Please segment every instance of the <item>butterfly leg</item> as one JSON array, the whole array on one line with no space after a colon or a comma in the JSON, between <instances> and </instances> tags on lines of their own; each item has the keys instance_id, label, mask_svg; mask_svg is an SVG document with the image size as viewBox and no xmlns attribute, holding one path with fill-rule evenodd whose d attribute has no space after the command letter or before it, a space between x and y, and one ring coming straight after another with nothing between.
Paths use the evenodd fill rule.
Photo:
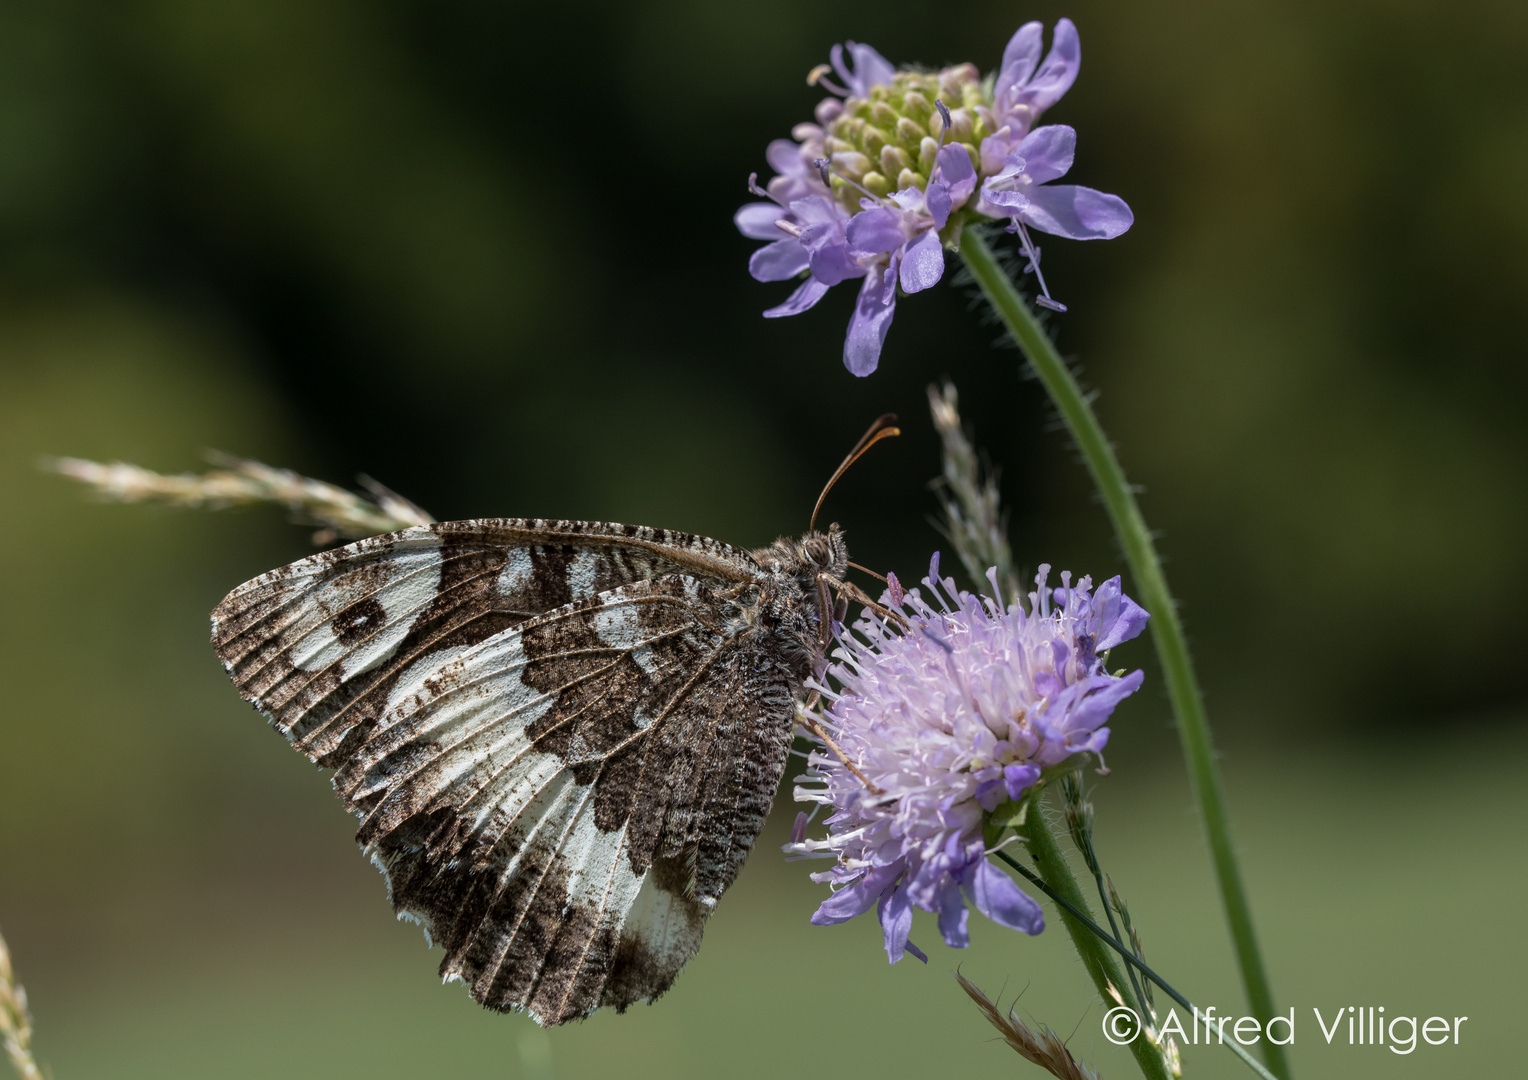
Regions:
<instances>
[{"instance_id":1,"label":"butterfly leg","mask_svg":"<svg viewBox=\"0 0 1528 1080\"><path fill-rule=\"evenodd\" d=\"M904 616L879 604L857 585L851 582L841 581L826 574L819 574L819 582L830 586L879 615L895 623L901 628L905 630L907 626L907 621Z\"/></svg>"},{"instance_id":2,"label":"butterfly leg","mask_svg":"<svg viewBox=\"0 0 1528 1080\"><path fill-rule=\"evenodd\" d=\"M816 707L821 695L814 689L805 704L798 711L798 718L805 727L822 741L838 758L845 767L859 779L872 794L881 795L886 792L870 781L864 774L848 757L828 733L825 728L810 710Z\"/></svg>"}]
</instances>

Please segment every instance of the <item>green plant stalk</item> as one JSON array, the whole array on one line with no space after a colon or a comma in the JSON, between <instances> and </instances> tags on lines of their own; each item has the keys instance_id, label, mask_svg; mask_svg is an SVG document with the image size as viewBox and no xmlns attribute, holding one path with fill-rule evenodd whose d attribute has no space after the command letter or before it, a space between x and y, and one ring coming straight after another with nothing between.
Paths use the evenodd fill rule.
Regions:
<instances>
[{"instance_id":1,"label":"green plant stalk","mask_svg":"<svg viewBox=\"0 0 1528 1080\"><path fill-rule=\"evenodd\" d=\"M1237 863L1226 804L1205 707L1185 637L1153 540L1122 468L1085 394L978 230L966 228L959 253L990 304L1025 355L1060 412L1093 477L1107 509L1133 577L1136 596L1151 615L1149 625L1163 671L1193 789L1207 833L1214 868L1251 1011L1264 1024L1274 1015L1273 998L1254 932L1248 899ZM1264 1041L1264 1056L1271 1070L1285 1080L1291 1075L1283 1048Z\"/></svg>"},{"instance_id":2,"label":"green plant stalk","mask_svg":"<svg viewBox=\"0 0 1528 1080\"><path fill-rule=\"evenodd\" d=\"M1045 883L1071 906L1092 920L1087 903L1045 818L1041 795L1032 799L1023 822L1014 828L1027 839L1029 851ZM1108 990L1111 985L1122 994L1129 987L1108 947L1086 924L1058 905L1066 929L1106 1008L1113 1009L1117 1003ZM1144 1037L1137 1037L1128 1044L1147 1080L1172 1080L1160 1051ZM1144 1021L1149 1019L1137 1002L1137 1011Z\"/></svg>"}]
</instances>

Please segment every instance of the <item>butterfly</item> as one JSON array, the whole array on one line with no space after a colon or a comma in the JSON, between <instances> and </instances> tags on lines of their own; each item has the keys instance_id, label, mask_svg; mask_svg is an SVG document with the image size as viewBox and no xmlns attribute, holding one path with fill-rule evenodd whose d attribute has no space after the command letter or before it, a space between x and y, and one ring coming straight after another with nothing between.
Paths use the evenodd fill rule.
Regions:
<instances>
[{"instance_id":1,"label":"butterfly","mask_svg":"<svg viewBox=\"0 0 1528 1080\"><path fill-rule=\"evenodd\" d=\"M659 997L698 948L705 923L759 836L787 761L805 680L822 670L834 620L842 622L849 598L870 599L843 579L851 564L840 527L815 531L816 510L807 534L750 552L704 536L632 525L545 519L490 519L422 525L313 555L234 588L212 613L212 644L236 687L305 757L329 769L342 803L360 818L357 841L386 877L394 911L423 925L428 941L445 949L439 972L489 1009L525 1012L545 1026ZM827 487L872 443L896 431L884 416L856 446Z\"/></svg>"}]
</instances>

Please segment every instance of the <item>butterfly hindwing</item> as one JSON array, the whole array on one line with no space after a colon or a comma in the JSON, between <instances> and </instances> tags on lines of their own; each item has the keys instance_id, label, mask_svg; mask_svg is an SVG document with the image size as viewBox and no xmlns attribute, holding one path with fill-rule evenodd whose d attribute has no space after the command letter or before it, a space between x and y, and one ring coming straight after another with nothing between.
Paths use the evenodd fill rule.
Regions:
<instances>
[{"instance_id":1,"label":"butterfly hindwing","mask_svg":"<svg viewBox=\"0 0 1528 1080\"><path fill-rule=\"evenodd\" d=\"M336 769L335 788L362 820L357 838L388 875L394 907L419 920L446 953L441 974L469 983L474 997L492 1008L526 1008L543 1023L559 1023L606 1004L620 1008L663 992L698 945L704 920L752 847L784 767L797 682L773 635L736 617L735 598L756 586L760 573L749 555L705 538L591 523L511 521L422 527L305 560L236 589L214 614L214 642L239 687L309 758Z\"/></svg>"},{"instance_id":2,"label":"butterfly hindwing","mask_svg":"<svg viewBox=\"0 0 1528 1080\"><path fill-rule=\"evenodd\" d=\"M373 806L358 837L390 872L395 906L420 918L447 953L441 973L468 982L478 1000L495 1008L526 1007L544 1021L559 1022L603 1005L621 1007L660 994L698 945L703 922L757 834L783 767L790 723L789 688L783 672L761 680L754 649L695 618L713 605L705 587L690 577L670 576L628 586L532 620L470 650L419 688L381 727L393 749L366 768L336 778Z\"/></svg>"}]
</instances>

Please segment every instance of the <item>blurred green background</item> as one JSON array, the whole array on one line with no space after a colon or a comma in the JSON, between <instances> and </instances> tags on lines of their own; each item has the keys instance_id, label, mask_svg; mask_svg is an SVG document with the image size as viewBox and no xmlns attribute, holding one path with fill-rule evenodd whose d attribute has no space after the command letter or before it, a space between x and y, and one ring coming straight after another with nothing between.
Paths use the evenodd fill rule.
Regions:
<instances>
[{"instance_id":1,"label":"blurred green background","mask_svg":"<svg viewBox=\"0 0 1528 1080\"><path fill-rule=\"evenodd\" d=\"M932 962L886 965L872 924L816 929L805 921L823 892L775 854L793 808L786 799L675 990L656 1005L542 1034L437 985L417 928L397 925L325 782L236 698L206 644L206 613L231 586L307 552L307 535L270 510L216 515L97 505L34 466L42 453L121 459L176 472L213 446L342 482L365 470L444 518L498 515L603 518L690 529L749 546L802 529L820 483L872 416L897 410L908 433L865 459L829 500L858 560L915 579L938 543L926 481L939 467L922 387L948 374L1003 477L1019 559L1108 576L1123 567L1086 478L1034 384L949 285L902 303L877 375L856 381L838 360L852 289L789 321L759 319L787 288L753 283L731 217L768 142L811 114L804 72L851 35L902 61L995 63L1019 22L1071 15L1084 39L1084 74L1050 118L1079 128L1077 180L1125 196L1138 224L1111 244L1045 243L1047 278L1073 311L1053 325L1089 384L1162 540L1206 682L1255 909L1279 1001L1296 1009L1299 1077L1519 1077L1521 1023L1528 696L1522 687L1528 491L1528 7L1514 0L960 4L493 3L488 0L0 0L0 622L0 919L38 1017L37 1050L59 1077L774 1076L816 1068L854 1077L1033 1069L997 1043L949 976L954 966L1064 1033L1109 1078L1134 1071L1097 1033L1100 1010L1060 932L1029 940L979 924L969 954L939 948L931 920L914 927ZM1149 958L1197 1000L1244 1008L1170 720L1145 643L1126 650L1152 681L1117 714L1109 777L1098 782L1101 852L1142 926ZM1310 1011L1384 1004L1389 1014L1469 1015L1462 1045L1412 1053L1323 1045ZM1187 1049L1186 1076L1250 1076L1226 1052Z\"/></svg>"}]
</instances>

